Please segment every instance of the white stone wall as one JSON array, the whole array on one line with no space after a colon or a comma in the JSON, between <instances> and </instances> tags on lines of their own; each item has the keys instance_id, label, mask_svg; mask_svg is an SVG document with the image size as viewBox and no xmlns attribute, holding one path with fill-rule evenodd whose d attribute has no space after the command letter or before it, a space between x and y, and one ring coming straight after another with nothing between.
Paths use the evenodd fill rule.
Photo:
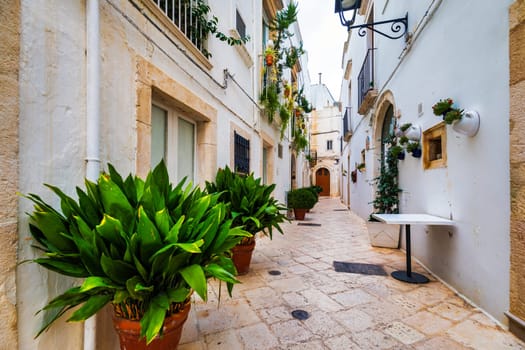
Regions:
<instances>
[{"instance_id":1,"label":"white stone wall","mask_svg":"<svg viewBox=\"0 0 525 350\"><path fill-rule=\"evenodd\" d=\"M283 140L283 158L277 158L279 131L259 116L258 109L230 78L227 89L219 87L223 82L223 70L227 69L246 92L257 101L260 71L262 4L237 0L210 2L213 12L219 19L219 30L229 34L229 30L235 27L235 6L241 11L251 39L246 48L253 61L253 66L246 65L237 49L210 38L209 49L213 55L210 61L213 67L207 74L193 63L135 9L129 1L102 0L100 5L101 55L101 135L100 146L102 167L109 161L125 174L135 171L137 159L137 124L136 120L137 88L137 56L142 57L217 110L217 166L230 165L230 143L232 122L250 136L251 168L257 177L262 175L261 164L262 151L261 130L273 139L273 181L277 183L275 196L284 203L284 195L290 185L290 154L287 140ZM40 2L22 0L20 84L20 191L36 193L58 205L57 201L42 184L49 183L60 187L73 197L75 186L82 186L85 174L86 102L86 19L85 2L64 1ZM19 323L20 349L82 349L82 324L68 324L58 323L48 332L33 340L43 315L34 315L50 298L71 285L72 281L40 269L34 264L23 264L18 268L17 283L17 300ZM19 210L20 260L35 258L38 253L30 245L26 213L32 209L28 200L21 200ZM98 343L103 348L115 342L109 338ZM198 183L210 179L201 174Z\"/></svg>"},{"instance_id":2,"label":"white stone wall","mask_svg":"<svg viewBox=\"0 0 525 350\"><path fill-rule=\"evenodd\" d=\"M481 128L475 137L460 136L447 125L447 146L448 164L446 168L424 170L421 161L410 156L399 162L401 195L401 212L425 212L455 220L454 228L413 227L412 253L438 276L502 323L507 322L504 313L509 305L509 121L508 7L512 1L489 1L435 2L440 5L434 14L423 19L424 14L432 1L393 1L377 0L374 4L376 21L402 16L408 11L409 29L412 33L420 23L415 40L408 51L403 40L391 40L375 35L375 80L380 98L387 90L393 94L396 114L400 115L399 124L410 122L420 124L424 131L442 120L433 115L431 106L441 98L453 98L461 108L477 110L481 117ZM366 181L370 181L377 169L378 149L366 152L367 169L365 178L358 175L357 184L351 184L351 208L365 219L371 211L372 188ZM350 142L350 168L359 157L367 135L373 138L374 113L373 109L366 117L352 115L362 120ZM365 53L366 41L353 32L345 59L353 59L352 80L354 87ZM357 107L357 92L354 88L352 99L354 114ZM418 113L418 104L422 106L422 114Z\"/></svg>"}]
</instances>

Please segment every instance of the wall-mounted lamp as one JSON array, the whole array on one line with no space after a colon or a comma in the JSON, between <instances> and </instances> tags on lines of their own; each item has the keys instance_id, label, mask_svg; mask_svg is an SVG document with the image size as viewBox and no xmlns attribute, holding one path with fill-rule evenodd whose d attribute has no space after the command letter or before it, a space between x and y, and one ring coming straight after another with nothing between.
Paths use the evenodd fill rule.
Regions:
<instances>
[{"instance_id":1,"label":"wall-mounted lamp","mask_svg":"<svg viewBox=\"0 0 525 350\"><path fill-rule=\"evenodd\" d=\"M361 0L335 0L335 13L339 13L340 20L342 25L347 27L348 30L355 28L359 28L358 35L362 37L366 35L366 29L369 29L381 35L391 39L398 39L402 37L407 33L408 27L408 12L404 17L395 19L371 23L367 23L359 25L354 25L356 14L361 5ZM375 28L375 26L386 24L391 23L390 30L393 34L388 34ZM353 11L352 20L347 20L343 13L347 11Z\"/></svg>"}]
</instances>

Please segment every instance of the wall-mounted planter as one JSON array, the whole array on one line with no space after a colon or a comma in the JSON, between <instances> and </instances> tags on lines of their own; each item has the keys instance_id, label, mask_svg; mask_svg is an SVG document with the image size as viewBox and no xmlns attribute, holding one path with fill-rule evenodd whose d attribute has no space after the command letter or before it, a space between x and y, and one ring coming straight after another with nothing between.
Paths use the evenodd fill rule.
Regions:
<instances>
[{"instance_id":1,"label":"wall-mounted planter","mask_svg":"<svg viewBox=\"0 0 525 350\"><path fill-rule=\"evenodd\" d=\"M472 110L464 112L460 120L456 121L452 125L453 130L461 134L468 135L466 136L472 137L476 135L479 129L480 123L480 117L478 112Z\"/></svg>"},{"instance_id":2,"label":"wall-mounted planter","mask_svg":"<svg viewBox=\"0 0 525 350\"><path fill-rule=\"evenodd\" d=\"M412 156L416 158L421 158L422 154L422 152L421 148L417 148L412 151Z\"/></svg>"},{"instance_id":3,"label":"wall-mounted planter","mask_svg":"<svg viewBox=\"0 0 525 350\"><path fill-rule=\"evenodd\" d=\"M414 141L420 141L421 137L421 126L416 124L413 124L406 130L404 134L409 140Z\"/></svg>"}]
</instances>

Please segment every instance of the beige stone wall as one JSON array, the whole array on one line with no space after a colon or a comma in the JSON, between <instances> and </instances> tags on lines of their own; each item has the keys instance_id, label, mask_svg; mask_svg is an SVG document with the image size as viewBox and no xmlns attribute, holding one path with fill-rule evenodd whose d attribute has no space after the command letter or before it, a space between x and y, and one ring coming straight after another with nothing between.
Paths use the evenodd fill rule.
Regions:
<instances>
[{"instance_id":1,"label":"beige stone wall","mask_svg":"<svg viewBox=\"0 0 525 350\"><path fill-rule=\"evenodd\" d=\"M510 296L511 330L525 340L525 328L519 324L525 322L525 275L525 113L525 0L518 0L510 7L510 33L509 37L510 73L510 161L511 183L511 265Z\"/></svg>"},{"instance_id":2,"label":"beige stone wall","mask_svg":"<svg viewBox=\"0 0 525 350\"><path fill-rule=\"evenodd\" d=\"M19 100L18 91L18 70L20 50L19 44L20 12L20 2L16 0L0 0L0 112L1 119L0 128L0 188L2 199L0 206L0 318L0 348L7 349L14 349L18 348L17 337L16 289L15 284L18 234L17 225L18 199L16 193L18 189L18 117L19 113L18 104Z\"/></svg>"}]
</instances>

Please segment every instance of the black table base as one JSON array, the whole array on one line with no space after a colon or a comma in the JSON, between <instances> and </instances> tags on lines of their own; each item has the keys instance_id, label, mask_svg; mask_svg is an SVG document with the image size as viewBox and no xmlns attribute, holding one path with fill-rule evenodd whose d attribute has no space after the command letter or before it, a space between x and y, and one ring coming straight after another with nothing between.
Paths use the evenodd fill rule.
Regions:
<instances>
[{"instance_id":1,"label":"black table base","mask_svg":"<svg viewBox=\"0 0 525 350\"><path fill-rule=\"evenodd\" d=\"M396 279L401 281L410 283L419 284L428 283L429 279L423 275L418 273L413 272L412 271L410 276L409 277L406 271L395 271L391 273L391 276Z\"/></svg>"},{"instance_id":2,"label":"black table base","mask_svg":"<svg viewBox=\"0 0 525 350\"><path fill-rule=\"evenodd\" d=\"M405 227L406 239L406 271L395 271L391 273L391 276L396 279L405 282L419 284L428 283L429 279L423 275L418 273L412 272L411 265L411 238L410 225L406 223Z\"/></svg>"}]
</instances>

